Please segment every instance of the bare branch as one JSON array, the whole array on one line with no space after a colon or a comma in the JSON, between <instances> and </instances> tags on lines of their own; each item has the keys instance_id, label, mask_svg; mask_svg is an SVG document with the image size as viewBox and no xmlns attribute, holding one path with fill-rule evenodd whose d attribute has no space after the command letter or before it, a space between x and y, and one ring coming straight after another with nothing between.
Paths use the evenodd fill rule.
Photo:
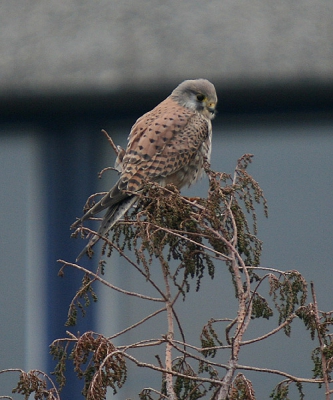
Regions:
<instances>
[{"instance_id":1,"label":"bare branch","mask_svg":"<svg viewBox=\"0 0 333 400\"><path fill-rule=\"evenodd\" d=\"M241 344L242 346L245 345L251 344L256 342L261 341L275 334L286 327L288 325L289 325L294 318L298 318L296 314L291 314L288 319L282 323L277 327L269 332L259 337L245 341L242 341Z\"/></svg>"},{"instance_id":2,"label":"bare branch","mask_svg":"<svg viewBox=\"0 0 333 400\"><path fill-rule=\"evenodd\" d=\"M295 382L312 383L323 383L323 379L311 379L299 377L289 374L283 371L273 369L257 367L248 366L237 364L237 369L243 370L247 370L266 373L274 374L278 375L283 376Z\"/></svg>"},{"instance_id":3,"label":"bare branch","mask_svg":"<svg viewBox=\"0 0 333 400\"><path fill-rule=\"evenodd\" d=\"M145 317L139 321L130 326L115 334L109 337L108 339L111 340L117 337L122 335L127 332L133 329L162 312L166 311L166 307L162 307L164 308L159 309Z\"/></svg>"},{"instance_id":4,"label":"bare branch","mask_svg":"<svg viewBox=\"0 0 333 400\"><path fill-rule=\"evenodd\" d=\"M114 290L127 295L136 297L147 300L158 302L162 302L165 300L160 298L156 298L138 293L125 290L118 287L105 280L91 271L87 269L76 264L65 261L61 259L60 259L56 261L65 265L63 266L69 266L75 268L84 272L88 275L93 277L96 281L97 280L106 286Z\"/></svg>"},{"instance_id":5,"label":"bare branch","mask_svg":"<svg viewBox=\"0 0 333 400\"><path fill-rule=\"evenodd\" d=\"M119 152L117 147L114 143L112 139L106 131L107 130L102 129L101 131L105 136L107 139L109 143L113 149L116 155L117 156L118 156L118 152Z\"/></svg>"}]
</instances>

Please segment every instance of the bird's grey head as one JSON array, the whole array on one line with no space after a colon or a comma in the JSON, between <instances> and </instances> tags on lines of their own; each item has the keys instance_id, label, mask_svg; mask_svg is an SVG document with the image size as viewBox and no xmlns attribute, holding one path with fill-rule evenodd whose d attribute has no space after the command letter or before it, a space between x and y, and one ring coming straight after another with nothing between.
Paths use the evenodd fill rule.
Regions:
<instances>
[{"instance_id":1,"label":"bird's grey head","mask_svg":"<svg viewBox=\"0 0 333 400\"><path fill-rule=\"evenodd\" d=\"M171 95L171 98L181 105L198 112L202 114L209 119L213 119L215 115L215 111L217 102L217 97L215 88L212 83L205 79L197 79L195 80L185 80L175 88Z\"/></svg>"}]
</instances>

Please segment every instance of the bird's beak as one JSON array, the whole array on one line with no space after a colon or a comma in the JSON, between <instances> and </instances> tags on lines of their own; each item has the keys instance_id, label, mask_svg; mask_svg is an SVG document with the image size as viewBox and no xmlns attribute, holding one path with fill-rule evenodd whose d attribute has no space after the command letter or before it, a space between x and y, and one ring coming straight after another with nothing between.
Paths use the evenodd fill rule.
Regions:
<instances>
[{"instance_id":1,"label":"bird's beak","mask_svg":"<svg viewBox=\"0 0 333 400\"><path fill-rule=\"evenodd\" d=\"M216 107L216 103L212 102L210 103L208 103L207 106L208 111L212 114L215 115Z\"/></svg>"}]
</instances>

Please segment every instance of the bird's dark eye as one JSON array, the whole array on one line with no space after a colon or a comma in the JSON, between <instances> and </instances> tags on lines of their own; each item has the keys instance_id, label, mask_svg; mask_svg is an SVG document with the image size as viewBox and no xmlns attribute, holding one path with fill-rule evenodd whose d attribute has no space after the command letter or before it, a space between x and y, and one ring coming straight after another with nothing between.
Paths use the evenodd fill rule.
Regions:
<instances>
[{"instance_id":1,"label":"bird's dark eye","mask_svg":"<svg viewBox=\"0 0 333 400\"><path fill-rule=\"evenodd\" d=\"M200 93L199 95L198 93L196 97L198 101L202 102L205 98L205 96L204 95Z\"/></svg>"}]
</instances>

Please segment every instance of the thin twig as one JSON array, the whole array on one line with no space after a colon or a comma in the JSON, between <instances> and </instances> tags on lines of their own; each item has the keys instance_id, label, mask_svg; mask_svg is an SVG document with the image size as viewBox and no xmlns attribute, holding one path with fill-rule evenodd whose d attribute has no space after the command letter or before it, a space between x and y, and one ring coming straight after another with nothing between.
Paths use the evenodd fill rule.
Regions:
<instances>
[{"instance_id":1,"label":"thin twig","mask_svg":"<svg viewBox=\"0 0 333 400\"><path fill-rule=\"evenodd\" d=\"M269 332L259 337L245 341L242 341L241 344L242 346L254 343L265 339L275 334L279 331L286 327L285 326L289 325L294 318L298 318L296 314L291 314L287 319L287 320L282 323L277 327Z\"/></svg>"},{"instance_id":2,"label":"thin twig","mask_svg":"<svg viewBox=\"0 0 333 400\"><path fill-rule=\"evenodd\" d=\"M166 307L162 307L164 308L159 309L137 322L132 325L113 335L109 337L108 336L108 340L111 340L119 336L120 336L128 331L133 329L138 326L162 312L166 310Z\"/></svg>"},{"instance_id":3,"label":"thin twig","mask_svg":"<svg viewBox=\"0 0 333 400\"><path fill-rule=\"evenodd\" d=\"M85 268L73 263L67 262L61 259L60 259L56 261L64 264L64 266L70 266L79 270L80 270L93 277L100 282L110 288L121 293L132 296L147 300L158 302L163 302L164 300L165 299L150 297L152 296L147 296L142 294L122 289L110 283L97 275L93 272Z\"/></svg>"},{"instance_id":4,"label":"thin twig","mask_svg":"<svg viewBox=\"0 0 333 400\"><path fill-rule=\"evenodd\" d=\"M121 354L136 364L136 365L140 367L144 367L157 371L161 372L165 374L170 374L176 377L178 376L184 378L197 381L204 382L221 385L221 381L209 378L206 378L202 377L183 374L179 372L171 370L171 371L168 370L164 368L158 367L156 365L148 363L144 363L138 360L134 357L124 352L120 351L116 351L109 354L108 357L117 354Z\"/></svg>"},{"instance_id":5,"label":"thin twig","mask_svg":"<svg viewBox=\"0 0 333 400\"><path fill-rule=\"evenodd\" d=\"M127 345L117 346L117 349L125 352L126 351L130 349L144 348L148 347L152 347L157 346L166 342L165 338L161 338L163 339L144 339L138 342L132 343Z\"/></svg>"},{"instance_id":6,"label":"thin twig","mask_svg":"<svg viewBox=\"0 0 333 400\"><path fill-rule=\"evenodd\" d=\"M109 143L113 149L116 155L117 157L118 155L118 149L116 145L114 143L112 139L106 131L107 130L102 129L101 131L105 136L107 139Z\"/></svg>"},{"instance_id":7,"label":"thin twig","mask_svg":"<svg viewBox=\"0 0 333 400\"><path fill-rule=\"evenodd\" d=\"M146 281L150 283L157 291L161 296L164 299L161 301L166 301L165 296L163 292L151 278L133 261L126 255L124 251L117 246L107 238L103 237L103 240L108 243L107 244L111 246L131 265L146 279Z\"/></svg>"},{"instance_id":8,"label":"thin twig","mask_svg":"<svg viewBox=\"0 0 333 400\"><path fill-rule=\"evenodd\" d=\"M313 379L298 377L290 374L283 371L272 369L266 368L256 367L241 365L237 364L237 369L243 370L247 370L266 373L274 374L278 375L283 376L295 382L312 383L323 383L323 379Z\"/></svg>"}]
</instances>

